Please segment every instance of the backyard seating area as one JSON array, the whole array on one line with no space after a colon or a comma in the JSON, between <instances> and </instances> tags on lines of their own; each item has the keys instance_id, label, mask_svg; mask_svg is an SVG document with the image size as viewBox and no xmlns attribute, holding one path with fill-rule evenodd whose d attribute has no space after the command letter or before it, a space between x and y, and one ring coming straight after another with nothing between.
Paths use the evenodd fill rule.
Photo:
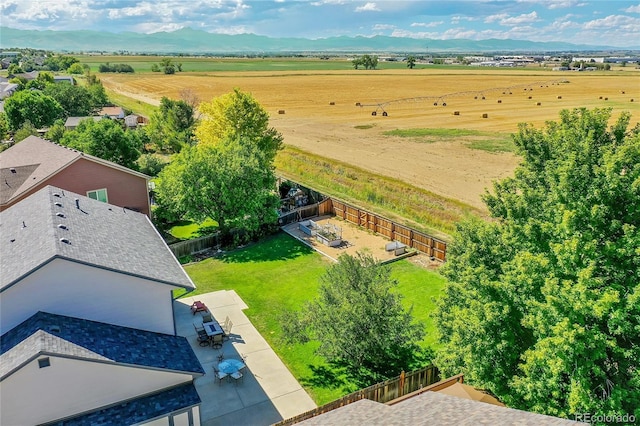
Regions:
<instances>
[{"instance_id":1,"label":"backyard seating area","mask_svg":"<svg viewBox=\"0 0 640 426\"><path fill-rule=\"evenodd\" d=\"M202 426L209 426L221 424L271 424L316 407L313 401L245 315L243 311L247 306L234 292L223 290L175 300L174 307L177 334L186 337L205 371L205 375L195 379L194 384L202 401L200 409ZM201 321L208 313L194 314L191 310L195 300L208 307L207 311L223 333L213 335L209 345L200 346L195 328L200 327L206 328Z\"/></svg>"}]
</instances>

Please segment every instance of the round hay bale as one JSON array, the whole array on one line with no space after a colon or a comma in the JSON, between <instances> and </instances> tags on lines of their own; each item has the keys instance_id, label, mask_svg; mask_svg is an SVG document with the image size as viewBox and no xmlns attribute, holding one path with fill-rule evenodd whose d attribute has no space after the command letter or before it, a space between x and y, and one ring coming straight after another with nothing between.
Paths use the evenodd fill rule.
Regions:
<instances>
[{"instance_id":1,"label":"round hay bale","mask_svg":"<svg viewBox=\"0 0 640 426\"><path fill-rule=\"evenodd\" d=\"M455 111L454 110L453 115L460 115L460 111Z\"/></svg>"},{"instance_id":2,"label":"round hay bale","mask_svg":"<svg viewBox=\"0 0 640 426\"><path fill-rule=\"evenodd\" d=\"M361 106L361 103L360 102L356 102L355 105L356 106Z\"/></svg>"},{"instance_id":3,"label":"round hay bale","mask_svg":"<svg viewBox=\"0 0 640 426\"><path fill-rule=\"evenodd\" d=\"M485 100L485 96L481 96L483 97L480 99Z\"/></svg>"},{"instance_id":4,"label":"round hay bale","mask_svg":"<svg viewBox=\"0 0 640 426\"><path fill-rule=\"evenodd\" d=\"M500 100L497 100L497 103L502 103L502 100L498 99Z\"/></svg>"},{"instance_id":5,"label":"round hay bale","mask_svg":"<svg viewBox=\"0 0 640 426\"><path fill-rule=\"evenodd\" d=\"M436 102L435 101L433 105L436 106L439 104Z\"/></svg>"},{"instance_id":6,"label":"round hay bale","mask_svg":"<svg viewBox=\"0 0 640 426\"><path fill-rule=\"evenodd\" d=\"M371 114L372 116L376 116L377 114L376 110L375 112L374 110Z\"/></svg>"},{"instance_id":7,"label":"round hay bale","mask_svg":"<svg viewBox=\"0 0 640 426\"><path fill-rule=\"evenodd\" d=\"M383 111L382 115L386 117L387 115L388 117L388 113L385 111Z\"/></svg>"},{"instance_id":8,"label":"round hay bale","mask_svg":"<svg viewBox=\"0 0 640 426\"><path fill-rule=\"evenodd\" d=\"M443 102L442 105L444 107L446 107L447 103L446 105L446 102Z\"/></svg>"},{"instance_id":9,"label":"round hay bale","mask_svg":"<svg viewBox=\"0 0 640 426\"><path fill-rule=\"evenodd\" d=\"M532 96L529 96L528 99L532 99Z\"/></svg>"},{"instance_id":10,"label":"round hay bale","mask_svg":"<svg viewBox=\"0 0 640 426\"><path fill-rule=\"evenodd\" d=\"M541 106L541 102L537 102L536 105L537 106Z\"/></svg>"},{"instance_id":11,"label":"round hay bale","mask_svg":"<svg viewBox=\"0 0 640 426\"><path fill-rule=\"evenodd\" d=\"M604 98L601 96L599 96L599 99L601 100Z\"/></svg>"},{"instance_id":12,"label":"round hay bale","mask_svg":"<svg viewBox=\"0 0 640 426\"><path fill-rule=\"evenodd\" d=\"M478 99L478 97L476 96L474 96L474 99Z\"/></svg>"},{"instance_id":13,"label":"round hay bale","mask_svg":"<svg viewBox=\"0 0 640 426\"><path fill-rule=\"evenodd\" d=\"M632 98L631 97L630 102L634 102L634 99Z\"/></svg>"},{"instance_id":14,"label":"round hay bale","mask_svg":"<svg viewBox=\"0 0 640 426\"><path fill-rule=\"evenodd\" d=\"M562 99L562 96L557 96L557 99Z\"/></svg>"},{"instance_id":15,"label":"round hay bale","mask_svg":"<svg viewBox=\"0 0 640 426\"><path fill-rule=\"evenodd\" d=\"M333 101L328 104L330 105L335 105L335 101L334 103Z\"/></svg>"},{"instance_id":16,"label":"round hay bale","mask_svg":"<svg viewBox=\"0 0 640 426\"><path fill-rule=\"evenodd\" d=\"M608 97L605 97L604 100L607 101L608 101Z\"/></svg>"},{"instance_id":17,"label":"round hay bale","mask_svg":"<svg viewBox=\"0 0 640 426\"><path fill-rule=\"evenodd\" d=\"M487 113L483 113L482 116L482 118L488 118L488 114Z\"/></svg>"},{"instance_id":18,"label":"round hay bale","mask_svg":"<svg viewBox=\"0 0 640 426\"><path fill-rule=\"evenodd\" d=\"M279 109L278 114L285 114L285 110L280 110Z\"/></svg>"},{"instance_id":19,"label":"round hay bale","mask_svg":"<svg viewBox=\"0 0 640 426\"><path fill-rule=\"evenodd\" d=\"M625 94L625 91L623 90L622 89L621 94Z\"/></svg>"}]
</instances>

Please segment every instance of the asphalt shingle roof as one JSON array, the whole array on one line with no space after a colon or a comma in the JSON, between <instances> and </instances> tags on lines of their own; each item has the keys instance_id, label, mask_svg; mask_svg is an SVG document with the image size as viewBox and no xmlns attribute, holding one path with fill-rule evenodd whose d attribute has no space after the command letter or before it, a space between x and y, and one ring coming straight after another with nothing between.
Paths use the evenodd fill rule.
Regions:
<instances>
[{"instance_id":1,"label":"asphalt shingle roof","mask_svg":"<svg viewBox=\"0 0 640 426\"><path fill-rule=\"evenodd\" d=\"M189 373L202 376L204 371L195 354L185 337L147 331L77 318L43 312L39 312L0 337L0 380L20 368L24 363L41 354L58 355L101 362L114 363Z\"/></svg>"},{"instance_id":2,"label":"asphalt shingle roof","mask_svg":"<svg viewBox=\"0 0 640 426\"><path fill-rule=\"evenodd\" d=\"M200 398L193 384L188 384L173 388L153 395L140 398L117 405L80 416L47 424L51 426L103 426L136 424L162 416L178 410L197 405L201 402Z\"/></svg>"},{"instance_id":3,"label":"asphalt shingle roof","mask_svg":"<svg viewBox=\"0 0 640 426\"><path fill-rule=\"evenodd\" d=\"M0 292L55 258L60 258L192 290L195 286L146 215L95 200L50 186L49 185L0 213Z\"/></svg>"},{"instance_id":4,"label":"asphalt shingle roof","mask_svg":"<svg viewBox=\"0 0 640 426\"><path fill-rule=\"evenodd\" d=\"M336 425L355 425L364 424L372 426L439 425L473 426L481 424L492 425L549 426L564 426L580 424L573 421L499 406L435 392L426 392L390 406L367 400L361 400L298 423L305 426Z\"/></svg>"},{"instance_id":5,"label":"asphalt shingle roof","mask_svg":"<svg viewBox=\"0 0 640 426\"><path fill-rule=\"evenodd\" d=\"M83 158L145 178L149 177L119 165L84 153L80 151L68 148L43 139L36 136L30 136L0 153L0 177L2 178L0 188L0 204L8 204L26 192L40 184L79 159ZM12 167L17 173L11 172Z\"/></svg>"}]
</instances>

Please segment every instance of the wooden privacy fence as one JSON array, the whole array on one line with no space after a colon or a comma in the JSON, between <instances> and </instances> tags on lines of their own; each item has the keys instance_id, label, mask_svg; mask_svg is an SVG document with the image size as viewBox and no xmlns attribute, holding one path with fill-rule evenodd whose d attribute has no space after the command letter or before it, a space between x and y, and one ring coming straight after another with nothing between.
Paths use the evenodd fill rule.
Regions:
<instances>
[{"instance_id":1,"label":"wooden privacy fence","mask_svg":"<svg viewBox=\"0 0 640 426\"><path fill-rule=\"evenodd\" d=\"M435 366L430 366L410 372L360 390L324 405L291 418L282 420L273 426L289 426L362 399L367 399L381 403L386 403L435 383L439 380L439 372Z\"/></svg>"},{"instance_id":2,"label":"wooden privacy fence","mask_svg":"<svg viewBox=\"0 0 640 426\"><path fill-rule=\"evenodd\" d=\"M287 213L281 215L278 219L278 225L283 226L295 222L301 221L310 217L320 216L334 213L330 209L330 205L324 201L310 205L300 207Z\"/></svg>"},{"instance_id":3,"label":"wooden privacy fence","mask_svg":"<svg viewBox=\"0 0 640 426\"><path fill-rule=\"evenodd\" d=\"M417 250L442 261L446 261L446 254L447 244L443 241L424 233L412 229L392 221L379 215L360 209L337 200L329 198L321 203L331 204L331 207L324 206L324 210L328 210L332 211L334 215L354 224L365 228L388 238L393 241L398 241Z\"/></svg>"},{"instance_id":4,"label":"wooden privacy fence","mask_svg":"<svg viewBox=\"0 0 640 426\"><path fill-rule=\"evenodd\" d=\"M214 234L189 240L179 242L175 243L169 245L170 250L172 251L175 257L179 259L181 257L189 255L215 246L217 242L218 234Z\"/></svg>"}]
</instances>

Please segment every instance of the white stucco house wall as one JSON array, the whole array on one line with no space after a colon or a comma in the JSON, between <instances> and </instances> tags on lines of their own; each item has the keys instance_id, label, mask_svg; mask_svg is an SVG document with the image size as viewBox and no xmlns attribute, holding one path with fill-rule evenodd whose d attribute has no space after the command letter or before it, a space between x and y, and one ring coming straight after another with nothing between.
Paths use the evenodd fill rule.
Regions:
<instances>
[{"instance_id":1,"label":"white stucco house wall","mask_svg":"<svg viewBox=\"0 0 640 426\"><path fill-rule=\"evenodd\" d=\"M188 342L175 334L172 291L183 288L192 291L195 287L153 226L146 215L48 186L0 213L0 408L0 424L14 425L47 424L65 425L88 424L114 424L103 419L118 419L117 424L199 425L199 398L192 379L205 374Z\"/></svg>"}]
</instances>

